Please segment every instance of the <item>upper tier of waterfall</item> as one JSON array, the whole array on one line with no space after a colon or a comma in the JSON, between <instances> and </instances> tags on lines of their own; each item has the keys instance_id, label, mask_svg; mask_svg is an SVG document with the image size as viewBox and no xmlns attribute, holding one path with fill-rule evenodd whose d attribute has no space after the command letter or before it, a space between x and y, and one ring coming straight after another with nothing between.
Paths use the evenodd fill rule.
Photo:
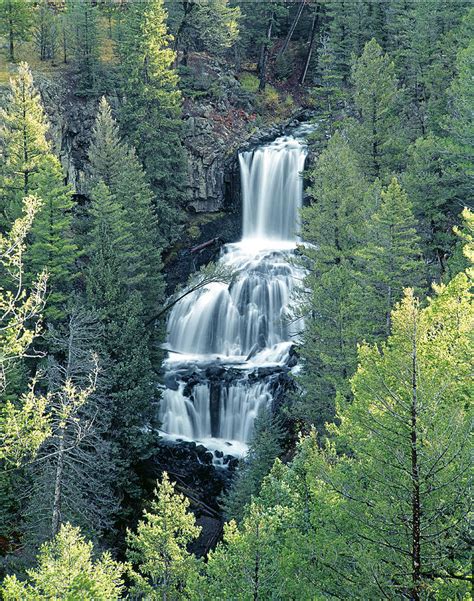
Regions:
<instances>
[{"instance_id":1,"label":"upper tier of waterfall","mask_svg":"<svg viewBox=\"0 0 474 601\"><path fill-rule=\"evenodd\" d=\"M171 351L164 365L167 385L162 398L160 414L163 433L170 438L200 441L212 450L219 449L234 455L242 454L252 434L254 421L262 407L270 405L288 363L293 338L300 328L300 323L292 323L289 313L291 291L301 275L290 259L296 245L299 227L299 214L302 202L302 173L307 152L304 137L308 127L302 126L294 135L282 137L269 144L239 155L243 203L243 234L240 243L225 245L219 261L231 268L234 274L230 285L215 283L182 299L173 309L168 322L168 347ZM268 370L262 375L262 366Z\"/></svg>"}]
</instances>

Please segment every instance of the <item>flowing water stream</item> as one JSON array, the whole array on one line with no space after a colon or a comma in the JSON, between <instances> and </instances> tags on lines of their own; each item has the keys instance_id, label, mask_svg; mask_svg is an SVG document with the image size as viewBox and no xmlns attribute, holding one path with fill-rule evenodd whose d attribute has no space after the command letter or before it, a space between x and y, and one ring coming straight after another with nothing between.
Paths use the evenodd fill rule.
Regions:
<instances>
[{"instance_id":1,"label":"flowing water stream","mask_svg":"<svg viewBox=\"0 0 474 601\"><path fill-rule=\"evenodd\" d=\"M300 274L290 260L296 246L303 189L301 174L307 153L304 139L311 129L303 124L290 136L281 137L269 144L239 155L243 202L243 233L241 242L224 246L219 261L233 269L235 276L230 285L216 283L186 297L174 307L169 319L167 348L171 349L164 365L166 386L161 403L162 435L167 438L200 442L214 453L217 462L225 464L226 457L244 455L253 430L254 421L260 409L271 404L281 384L282 376L289 371L292 342L301 325L289 319L290 294Z\"/></svg>"}]
</instances>

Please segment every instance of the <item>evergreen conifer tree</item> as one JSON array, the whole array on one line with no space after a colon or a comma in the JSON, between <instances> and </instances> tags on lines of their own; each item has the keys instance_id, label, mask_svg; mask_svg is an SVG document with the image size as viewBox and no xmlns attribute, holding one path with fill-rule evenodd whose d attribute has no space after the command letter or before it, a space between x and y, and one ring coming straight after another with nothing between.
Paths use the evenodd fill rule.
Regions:
<instances>
[{"instance_id":1,"label":"evergreen conifer tree","mask_svg":"<svg viewBox=\"0 0 474 601\"><path fill-rule=\"evenodd\" d=\"M37 558L38 564L36 568L28 570L26 581L20 581L14 576L7 576L0 590L5 601L32 601L40 599L93 599L99 601L115 601L122 598L124 587L122 578L125 570L123 565L113 560L109 552L94 561L92 543L86 542L79 529L66 523L52 541L43 545Z\"/></svg>"},{"instance_id":2,"label":"evergreen conifer tree","mask_svg":"<svg viewBox=\"0 0 474 601\"><path fill-rule=\"evenodd\" d=\"M299 300L305 317L305 326L300 347L303 368L299 379L303 395L295 401L293 413L305 422L316 424L321 432L324 428L324 423L333 415L335 394L337 390L348 396L347 379L355 371L357 341L362 338L359 303L360 285L356 276L355 258L360 249L363 239L363 224L368 215L367 200L368 185L361 174L355 154L341 134L335 133L310 175L312 181L309 191L312 198L312 204L302 210L302 237L308 244L300 248L302 265L307 271Z\"/></svg>"},{"instance_id":3,"label":"evergreen conifer tree","mask_svg":"<svg viewBox=\"0 0 474 601\"><path fill-rule=\"evenodd\" d=\"M15 60L15 49L18 42L27 40L29 36L33 20L33 5L27 0L0 0L0 33L6 36L8 40L8 54L10 62Z\"/></svg>"},{"instance_id":4,"label":"evergreen conifer tree","mask_svg":"<svg viewBox=\"0 0 474 601\"><path fill-rule=\"evenodd\" d=\"M64 305L67 292L71 290L74 265L77 255L77 248L72 239L72 209L74 205L71 188L65 184L61 166L46 138L48 125L39 95L34 86L31 72L25 62L19 66L18 75L11 80L11 95L9 104L0 114L6 146L0 179L0 190L2 205L2 227L6 226L20 214L22 197L33 194L39 197L42 202L32 226L31 239L25 258L28 279L43 268L49 272L48 302L45 311L45 316L54 321L64 317Z\"/></svg>"},{"instance_id":5,"label":"evergreen conifer tree","mask_svg":"<svg viewBox=\"0 0 474 601\"><path fill-rule=\"evenodd\" d=\"M399 116L400 104L400 95L394 64L382 49L374 38L365 45L362 55L356 60L352 70L352 81L354 88L354 102L359 115L360 122L355 134L355 138L352 142L354 148L360 155L361 163L367 176L371 178L384 177L391 172L399 170L403 165L403 159L401 153L403 146L403 125Z\"/></svg>"},{"instance_id":6,"label":"evergreen conifer tree","mask_svg":"<svg viewBox=\"0 0 474 601\"><path fill-rule=\"evenodd\" d=\"M164 289L162 272L161 250L165 241L160 236L160 226L155 215L153 200L153 194L143 169L133 149L123 142L107 101L103 98L100 104L89 152L90 168L90 178L93 184L103 180L111 194L122 208L129 232L134 244L134 263L135 269L134 288L142 294L146 318L150 319L156 312L156 307L160 305L163 297Z\"/></svg>"},{"instance_id":7,"label":"evergreen conifer tree","mask_svg":"<svg viewBox=\"0 0 474 601\"><path fill-rule=\"evenodd\" d=\"M100 54L99 47L100 41L98 19L98 6L91 0L82 0L69 3L69 9L67 14L69 30L72 34L72 57L77 79L76 88L79 95L88 95L96 93L100 78Z\"/></svg>"},{"instance_id":8,"label":"evergreen conifer tree","mask_svg":"<svg viewBox=\"0 0 474 601\"><path fill-rule=\"evenodd\" d=\"M424 264L421 257L421 250L416 229L417 224L407 195L401 187L397 179L393 178L386 190L382 190L380 204L371 218L369 226L367 246L361 250L361 273L363 292L362 304L365 314L365 338L375 340L390 334L391 312L394 304L399 301L406 286L421 286L423 279Z\"/></svg>"},{"instance_id":9,"label":"evergreen conifer tree","mask_svg":"<svg viewBox=\"0 0 474 601\"><path fill-rule=\"evenodd\" d=\"M174 69L175 53L170 46L172 39L167 30L167 16L162 0L151 0L147 2L129 2L120 21L118 47L121 67L122 89L125 100L120 113L120 123L127 139L135 148L149 178L156 197L156 207L162 238L169 240L177 234L177 217L182 201L182 191L185 174L185 160L180 138L181 118L181 94L178 88L178 76Z\"/></svg>"},{"instance_id":10,"label":"evergreen conifer tree","mask_svg":"<svg viewBox=\"0 0 474 601\"><path fill-rule=\"evenodd\" d=\"M111 363L108 372L109 385L106 393L110 404L110 433L117 450L118 474L115 485L130 496L137 496L140 492L134 466L151 452L151 444L155 436L154 427L157 411L152 401L156 395L155 375L150 364L149 333L145 325L143 300L140 292L134 289L136 274L135 250L124 210L103 182L99 182L92 192L92 201L89 211L91 225L86 250L89 260L85 280L87 305L96 313L103 328L103 334L100 346L97 350Z\"/></svg>"},{"instance_id":11,"label":"evergreen conifer tree","mask_svg":"<svg viewBox=\"0 0 474 601\"><path fill-rule=\"evenodd\" d=\"M192 513L188 512L189 502L181 493L175 492L175 484L170 482L166 471L155 491L150 511L145 510L143 519L138 524L136 533L128 532L127 539L128 547L127 556L135 568L130 572L133 583L132 592L151 600L172 599L182 599L187 597L188 583L196 578L198 563L196 558L187 551L187 546L198 537L201 528L195 525L195 519Z\"/></svg>"}]
</instances>

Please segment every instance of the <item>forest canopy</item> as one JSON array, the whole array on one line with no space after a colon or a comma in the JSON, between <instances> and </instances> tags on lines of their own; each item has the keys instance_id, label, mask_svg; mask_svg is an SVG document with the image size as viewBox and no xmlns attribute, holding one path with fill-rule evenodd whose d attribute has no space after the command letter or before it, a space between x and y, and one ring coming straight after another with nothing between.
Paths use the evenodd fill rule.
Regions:
<instances>
[{"instance_id":1,"label":"forest canopy","mask_svg":"<svg viewBox=\"0 0 474 601\"><path fill-rule=\"evenodd\" d=\"M470 599L472 583L469 518L472 405L474 198L474 10L470 1L276 0L0 0L0 598L7 600L50 599L277 599ZM170 314L183 302L197 306L209 289L224 296L239 287L239 272L219 261L241 237L243 178L239 171L239 151L249 153L283 135L291 137L302 123L307 127L299 228L291 258L283 267L278 253L265 257L276 275L299 274L281 315L304 325L294 338L273 399L253 415L247 453L239 459L206 449L199 440L169 443L161 431L166 390L189 396L188 415L198 413L195 387L205 386L196 374L180 387L168 374ZM246 268L251 276L245 298L226 319L256 311L260 256L247 248ZM240 369L226 366L222 362L204 366L210 381L209 412L219 416L218 386L227 385ZM244 363L260 352L274 325L266 315ZM276 374L263 363L246 380L251 383ZM203 325L221 320L223 312L199 316ZM215 331L209 344L221 341Z\"/></svg>"}]
</instances>

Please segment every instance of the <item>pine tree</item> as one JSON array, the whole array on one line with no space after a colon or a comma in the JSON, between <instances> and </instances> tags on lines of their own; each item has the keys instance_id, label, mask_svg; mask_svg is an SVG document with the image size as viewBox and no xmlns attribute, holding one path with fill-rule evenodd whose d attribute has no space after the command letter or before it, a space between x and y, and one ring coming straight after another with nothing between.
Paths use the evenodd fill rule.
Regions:
<instances>
[{"instance_id":1,"label":"pine tree","mask_svg":"<svg viewBox=\"0 0 474 601\"><path fill-rule=\"evenodd\" d=\"M363 307L366 312L365 324L366 330L366 339L376 340L389 335L391 323L391 312L394 304L400 300L406 286L418 286L422 285L424 266L421 256L421 251L416 230L417 226L407 194L401 187L394 177L388 187L381 192L381 203L371 218L368 230L368 245L360 251L362 285L364 292Z\"/></svg>"},{"instance_id":2,"label":"pine tree","mask_svg":"<svg viewBox=\"0 0 474 601\"><path fill-rule=\"evenodd\" d=\"M302 210L302 237L308 244L300 248L301 264L307 271L300 297L301 309L305 319L305 327L299 347L302 359L302 373L298 379L303 391L294 402L293 415L307 423L316 424L319 430L323 431L325 421L333 415L336 389L348 395L347 378L355 371L357 341L362 338L359 301L360 287L356 274L355 259L363 240L363 224L368 216L367 199L368 186L360 172L356 156L342 135L336 133L320 156L310 176L312 182L308 192L312 198L312 204Z\"/></svg>"},{"instance_id":3,"label":"pine tree","mask_svg":"<svg viewBox=\"0 0 474 601\"><path fill-rule=\"evenodd\" d=\"M474 43L471 39L468 46L459 51L456 62L456 75L450 87L448 94L450 103L449 114L446 125L448 136L446 144L450 163L450 172L456 181L456 199L466 204L472 196L474 191L474 117L471 109L474 101L474 93L472 87L472 80L474 76ZM469 14L470 19L474 22L474 9Z\"/></svg>"},{"instance_id":4,"label":"pine tree","mask_svg":"<svg viewBox=\"0 0 474 601\"><path fill-rule=\"evenodd\" d=\"M409 137L413 142L417 137L433 133L439 136L439 120L446 112L446 90L454 74L454 64L457 50L462 42L462 36L459 31L460 19L466 9L466 4L462 2L446 2L442 0L433 0L411 3L395 0L387 11L387 49L395 62L401 83L404 88L404 109Z\"/></svg>"},{"instance_id":5,"label":"pine tree","mask_svg":"<svg viewBox=\"0 0 474 601\"><path fill-rule=\"evenodd\" d=\"M154 212L153 195L145 174L133 150L121 140L119 130L107 101L102 98L89 151L90 169L90 178L93 183L102 180L123 209L130 234L134 242L134 262L136 274L134 287L142 294L146 317L150 319L156 312L156 307L162 303L164 288L162 272L161 251L165 240L160 239L158 222Z\"/></svg>"},{"instance_id":6,"label":"pine tree","mask_svg":"<svg viewBox=\"0 0 474 601\"><path fill-rule=\"evenodd\" d=\"M223 501L225 515L227 519L234 519L240 523L244 515L245 507L253 496L257 494L264 478L272 466L275 460L282 452L282 444L283 432L277 420L267 409L258 415L255 421L254 432L247 456L243 459L233 482Z\"/></svg>"},{"instance_id":7,"label":"pine tree","mask_svg":"<svg viewBox=\"0 0 474 601\"><path fill-rule=\"evenodd\" d=\"M49 274L48 302L45 311L45 316L52 321L63 318L66 293L70 291L73 278L74 263L77 257L77 248L72 239L72 209L74 205L71 188L65 184L61 166L46 138L48 127L39 95L34 86L31 72L25 62L19 68L17 76L11 80L11 96L7 109L0 114L6 144L0 188L3 212L2 221L5 226L18 216L21 206L21 198L32 193L41 199L41 209L34 220L31 235L31 243L25 256L28 281L41 269L46 269Z\"/></svg>"},{"instance_id":8,"label":"pine tree","mask_svg":"<svg viewBox=\"0 0 474 601\"><path fill-rule=\"evenodd\" d=\"M206 580L199 582L199 592L205 600L220 598L227 599L284 599L285 583L279 571L280 563L280 551L292 520L292 510L278 505L269 510L253 502L239 528L233 520L224 526L224 538L214 551L209 553L205 571Z\"/></svg>"},{"instance_id":9,"label":"pine tree","mask_svg":"<svg viewBox=\"0 0 474 601\"><path fill-rule=\"evenodd\" d=\"M177 217L182 201L182 192L185 174L184 152L180 141L181 115L181 96L178 86L178 76L174 69L175 53L170 47L172 40L167 32L166 15L162 0L151 0L147 2L129 2L119 27L118 51L121 65L122 89L125 100L120 113L120 122L126 138L135 148L149 178L156 197L156 206L162 238L169 240L177 235Z\"/></svg>"},{"instance_id":10,"label":"pine tree","mask_svg":"<svg viewBox=\"0 0 474 601\"><path fill-rule=\"evenodd\" d=\"M27 0L0 0L0 34L4 35L8 38L9 60L14 62L15 58L15 49L18 42L25 41L29 38L31 28L33 20L33 5Z\"/></svg>"},{"instance_id":11,"label":"pine tree","mask_svg":"<svg viewBox=\"0 0 474 601\"><path fill-rule=\"evenodd\" d=\"M196 577L198 564L197 559L187 551L187 546L200 535L201 528L195 525L195 519L192 513L188 512L189 502L184 495L175 492L175 484L170 482L166 471L155 491L150 511L144 510L144 519L139 522L136 533L127 532L127 557L134 567L131 573L133 583L132 594L139 595L151 600L166 599L181 599L186 598L188 583Z\"/></svg>"},{"instance_id":12,"label":"pine tree","mask_svg":"<svg viewBox=\"0 0 474 601\"><path fill-rule=\"evenodd\" d=\"M26 581L20 581L14 576L6 576L0 591L5 601L31 601L39 599L87 599L101 601L112 601L121 599L124 588L122 577L125 570L123 565L113 560L109 553L104 553L98 560L93 560L93 544L85 541L79 530L66 523L52 541L43 545L37 559L38 564L36 568L28 570Z\"/></svg>"},{"instance_id":13,"label":"pine tree","mask_svg":"<svg viewBox=\"0 0 474 601\"><path fill-rule=\"evenodd\" d=\"M194 0L184 0L183 2L169 3L170 21L176 23L172 30L174 34L174 51L183 53L181 61L183 65L187 64L189 52L195 50L208 52L214 55L222 54L235 43L239 34L238 24L240 13L240 7L229 7L227 0L211 0L205 3Z\"/></svg>"},{"instance_id":14,"label":"pine tree","mask_svg":"<svg viewBox=\"0 0 474 601\"><path fill-rule=\"evenodd\" d=\"M68 12L69 27L72 34L72 56L77 78L76 86L76 90L79 95L87 95L96 93L99 84L100 68L98 10L98 6L91 0L82 0L77 2L73 1Z\"/></svg>"},{"instance_id":15,"label":"pine tree","mask_svg":"<svg viewBox=\"0 0 474 601\"><path fill-rule=\"evenodd\" d=\"M58 46L58 22L56 8L50 5L47 0L42 0L37 5L34 23L33 33L35 44L38 50L39 56L42 61L55 58Z\"/></svg>"},{"instance_id":16,"label":"pine tree","mask_svg":"<svg viewBox=\"0 0 474 601\"><path fill-rule=\"evenodd\" d=\"M51 162L50 146L45 138L48 126L39 94L34 86L31 71L26 63L20 63L17 75L10 80L10 94L7 107L0 110L0 119L1 131L5 149L1 156L0 184L1 212L1 224L3 231L20 215L23 197L36 192L38 187L36 180L41 169Z\"/></svg>"},{"instance_id":17,"label":"pine tree","mask_svg":"<svg viewBox=\"0 0 474 601\"><path fill-rule=\"evenodd\" d=\"M392 335L382 348L362 346L359 352L360 366L352 381L354 401L339 410L340 426L335 430L337 443L343 449L349 449L351 458L343 461L338 475L334 472L321 476L327 485L328 494L336 493L343 503L342 520L348 523L347 540L359 540L361 545L356 554L355 586L368 598L378 595L376 591L419 599L430 593L441 598L462 598L469 585L467 479L469 422L469 331L472 327L472 305L469 292L470 284L465 274L460 274L449 285L436 288L437 295L426 309L422 309L410 290L392 315Z\"/></svg>"},{"instance_id":18,"label":"pine tree","mask_svg":"<svg viewBox=\"0 0 474 601\"><path fill-rule=\"evenodd\" d=\"M362 55L353 64L352 75L352 81L354 89L354 102L359 115L359 126L356 130L352 144L360 155L362 165L367 176L371 178L384 177L391 172L399 170L403 164L401 153L403 146L403 125L399 116L400 98L394 63L383 52L377 41L373 39L365 45Z\"/></svg>"},{"instance_id":19,"label":"pine tree","mask_svg":"<svg viewBox=\"0 0 474 601\"><path fill-rule=\"evenodd\" d=\"M155 423L157 412L153 402L156 395L156 377L150 364L149 332L145 325L145 313L141 295L134 287L135 275L135 250L125 212L104 183L100 182L92 192L92 201L89 209L90 229L86 250L89 260L85 276L86 296L88 306L97 313L103 328L103 335L98 350L111 364L108 371L109 385L107 390L110 412L110 435L117 449L118 474L115 485L129 496L138 496L140 492L135 467L139 461L151 453L155 436Z\"/></svg>"}]
</instances>

